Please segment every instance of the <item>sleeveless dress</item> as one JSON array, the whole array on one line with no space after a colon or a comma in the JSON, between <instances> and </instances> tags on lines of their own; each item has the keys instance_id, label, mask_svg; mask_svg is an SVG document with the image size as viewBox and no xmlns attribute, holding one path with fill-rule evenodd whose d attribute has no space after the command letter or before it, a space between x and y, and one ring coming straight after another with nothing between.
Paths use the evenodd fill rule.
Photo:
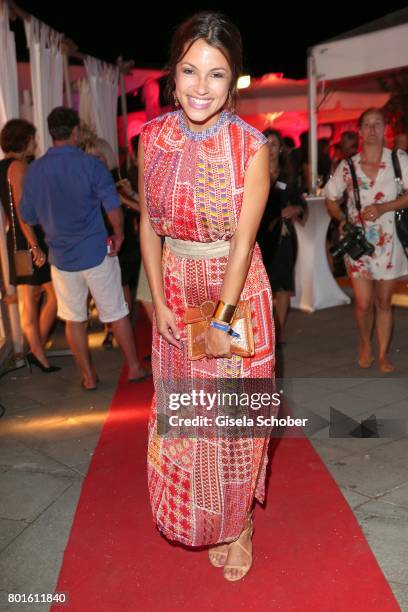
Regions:
<instances>
[{"instance_id":1,"label":"sleeveless dress","mask_svg":"<svg viewBox=\"0 0 408 612\"><path fill-rule=\"evenodd\" d=\"M2 205L6 216L9 228L7 234L7 249L9 261L9 280L10 284L15 286L24 284L38 286L51 282L50 264L47 262L41 267L34 266L32 276L21 276L17 277L15 269L14 258L14 242L11 224L12 218L8 182L8 171L11 164L17 158L10 157L0 161L0 205ZM28 249L28 244L17 218L15 218L16 245L18 249ZM37 225L32 228L36 236L37 242L44 253L48 255L48 248L45 242L44 233L41 226Z\"/></svg>"},{"instance_id":2,"label":"sleeveless dress","mask_svg":"<svg viewBox=\"0 0 408 612\"><path fill-rule=\"evenodd\" d=\"M306 205L295 182L289 180L282 172L271 186L265 210L260 226L257 239L262 253L264 264L266 268L274 295L279 291L287 291L291 293L295 292L294 272L297 254L297 242L294 222L282 218L281 213L284 208L290 204L302 207L305 211Z\"/></svg>"},{"instance_id":3,"label":"sleeveless dress","mask_svg":"<svg viewBox=\"0 0 408 612\"><path fill-rule=\"evenodd\" d=\"M157 433L157 416L160 411L160 384L163 379L193 378L272 378L274 374L274 328L272 314L272 293L259 247L256 243L241 299L250 299L256 354L250 358L233 357L190 361L187 354L186 329L182 319L186 308L200 305L206 300L218 301L228 260L226 256L209 259L194 259L177 255L164 244L162 260L163 280L166 301L176 318L183 343L183 350L173 347L159 334L153 321L152 365L155 388L149 425L148 458L148 483L153 516L159 530L171 539L194 547L235 540L242 530L246 515L254 498L264 502L268 437L208 439L198 438L169 439ZM192 132L186 124L183 111L179 110L157 117L143 126L145 196L150 221L157 234L181 240L210 243L219 240L228 240L233 236L238 223L243 197L245 172L258 149L268 141L261 133L229 111L223 111L215 124L202 132Z\"/></svg>"}]
</instances>

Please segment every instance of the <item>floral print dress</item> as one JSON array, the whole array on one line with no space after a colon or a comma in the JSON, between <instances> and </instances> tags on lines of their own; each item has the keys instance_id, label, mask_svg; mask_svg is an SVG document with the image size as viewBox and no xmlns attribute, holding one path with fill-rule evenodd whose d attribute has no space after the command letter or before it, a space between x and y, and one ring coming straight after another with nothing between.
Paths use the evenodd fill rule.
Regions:
<instances>
[{"instance_id":1,"label":"floral print dress","mask_svg":"<svg viewBox=\"0 0 408 612\"><path fill-rule=\"evenodd\" d=\"M365 235L368 241L376 247L372 256L365 255L356 261L346 255L345 262L349 278L363 278L371 280L390 280L399 278L408 274L408 260L396 233L395 214L393 210L384 214L374 221L364 220L365 228ZM369 178L364 172L361 165L361 155L357 154L352 159L355 169L359 188L362 211L369 205L378 204L396 199L397 195L397 188L390 149L384 147L378 173L375 179ZM343 160L325 187L325 196L332 200L339 200L347 191L347 203L348 217L350 222L361 227L362 225L355 203L353 184L348 164ZM408 154L398 149L398 157L400 162L402 177L405 189L408 189Z\"/></svg>"}]
</instances>

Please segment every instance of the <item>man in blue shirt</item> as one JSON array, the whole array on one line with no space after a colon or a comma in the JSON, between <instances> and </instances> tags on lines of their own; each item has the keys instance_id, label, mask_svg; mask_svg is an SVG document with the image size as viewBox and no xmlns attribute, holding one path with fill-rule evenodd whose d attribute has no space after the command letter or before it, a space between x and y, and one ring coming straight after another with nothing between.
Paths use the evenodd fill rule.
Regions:
<instances>
[{"instance_id":1,"label":"man in blue shirt","mask_svg":"<svg viewBox=\"0 0 408 612\"><path fill-rule=\"evenodd\" d=\"M58 316L66 321L66 336L82 374L82 385L86 390L96 389L97 377L89 352L86 328L88 291L92 294L102 322L112 324L112 331L127 360L129 369L128 376L129 381L137 381L146 377L146 372L138 363L128 311L121 284L121 274L117 255L123 241L123 218L118 195L112 177L104 165L95 157L87 155L78 148L79 134L79 117L77 112L69 108L57 107L48 115L48 127L54 144L43 157L31 164L26 175L20 209L21 218L30 225L40 224L43 228L48 246L52 277L58 303ZM102 215L101 203L105 210L113 229L109 254L107 252L107 233Z\"/></svg>"}]
</instances>

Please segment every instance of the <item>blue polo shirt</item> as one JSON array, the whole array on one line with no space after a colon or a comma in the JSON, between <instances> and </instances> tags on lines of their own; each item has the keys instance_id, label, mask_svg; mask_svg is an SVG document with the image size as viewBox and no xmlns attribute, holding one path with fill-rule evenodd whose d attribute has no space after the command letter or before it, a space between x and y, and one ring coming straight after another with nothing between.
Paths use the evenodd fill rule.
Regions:
<instances>
[{"instance_id":1,"label":"blue polo shirt","mask_svg":"<svg viewBox=\"0 0 408 612\"><path fill-rule=\"evenodd\" d=\"M121 205L111 174L101 161L95 157L86 154L77 147L65 145L51 147L47 153L29 166L24 183L23 193L19 208L22 219L29 225L40 224L45 232L45 238L49 248L49 261L63 271L76 271L88 269L101 264L106 254L106 239L107 235L100 204L108 212Z\"/></svg>"}]
</instances>

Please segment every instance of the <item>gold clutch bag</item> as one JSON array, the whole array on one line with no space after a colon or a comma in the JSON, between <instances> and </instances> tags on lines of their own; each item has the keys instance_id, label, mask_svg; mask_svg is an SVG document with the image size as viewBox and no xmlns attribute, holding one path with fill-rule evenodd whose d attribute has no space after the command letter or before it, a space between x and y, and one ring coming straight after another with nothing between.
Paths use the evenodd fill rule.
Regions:
<instances>
[{"instance_id":1,"label":"gold clutch bag","mask_svg":"<svg viewBox=\"0 0 408 612\"><path fill-rule=\"evenodd\" d=\"M198 307L193 307L186 310L184 317L184 322L187 327L188 350L189 360L196 360L206 358L205 347L205 339L198 340L199 336L208 329L215 309L216 304L211 301L206 301ZM239 334L239 338L231 337L231 353L243 357L250 357L254 355L255 351L249 299L238 302L231 324L232 329Z\"/></svg>"}]
</instances>

